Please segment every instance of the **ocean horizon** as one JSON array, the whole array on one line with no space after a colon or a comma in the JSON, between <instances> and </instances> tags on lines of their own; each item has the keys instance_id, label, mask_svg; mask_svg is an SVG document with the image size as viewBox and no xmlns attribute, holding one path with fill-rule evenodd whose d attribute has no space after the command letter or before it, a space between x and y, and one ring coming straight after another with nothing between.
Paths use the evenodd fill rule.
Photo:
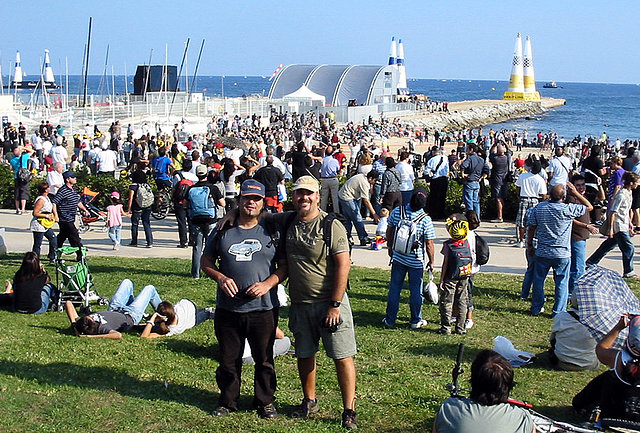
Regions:
<instances>
[{"instance_id":1,"label":"ocean horizon","mask_svg":"<svg viewBox=\"0 0 640 433\"><path fill-rule=\"evenodd\" d=\"M543 97L561 98L567 100L566 105L548 111L542 115L487 126L495 129L504 128L526 129L531 133L554 131L568 140L578 135L592 135L599 136L604 132L614 139L618 137L622 140L640 138L640 126L637 121L640 110L640 84L556 82L562 88L552 89L543 89L544 81L537 81L537 89ZM488 99L502 99L502 93L507 90L508 80L438 79L422 79L410 78L407 83L413 94L425 94L434 100L451 102L467 100ZM266 76L207 76L199 75L193 88L195 92L202 92L205 96L216 97L240 97L252 95L268 95L271 83ZM114 82L116 95L124 94L126 90L133 92L133 75L128 75L125 83L125 75L106 76L88 75L88 93L107 96L113 93L112 82ZM69 75L69 94L83 94L83 75ZM65 76L55 75L58 81L65 85ZM185 90L184 77L180 82L180 90ZM9 77L3 75L3 83L7 85ZM66 92L66 89L59 89L55 92ZM188 79L191 88L192 76ZM31 91L18 91L23 94Z\"/></svg>"}]
</instances>

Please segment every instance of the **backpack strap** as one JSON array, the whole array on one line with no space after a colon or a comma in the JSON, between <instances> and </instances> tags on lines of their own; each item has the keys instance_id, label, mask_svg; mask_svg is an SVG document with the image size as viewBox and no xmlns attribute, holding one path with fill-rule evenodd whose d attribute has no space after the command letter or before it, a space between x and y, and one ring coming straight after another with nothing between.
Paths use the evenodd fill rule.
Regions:
<instances>
[{"instance_id":1,"label":"backpack strap","mask_svg":"<svg viewBox=\"0 0 640 433\"><path fill-rule=\"evenodd\" d=\"M335 213L331 211L325 218L323 222L322 231L322 238L325 245L326 251L326 256L328 260L330 256L329 251L332 239L332 225L334 220L338 219ZM348 236L349 254L351 254L351 249L352 241ZM346 291L350 291L350 283L348 277L347 280Z\"/></svg>"}]
</instances>

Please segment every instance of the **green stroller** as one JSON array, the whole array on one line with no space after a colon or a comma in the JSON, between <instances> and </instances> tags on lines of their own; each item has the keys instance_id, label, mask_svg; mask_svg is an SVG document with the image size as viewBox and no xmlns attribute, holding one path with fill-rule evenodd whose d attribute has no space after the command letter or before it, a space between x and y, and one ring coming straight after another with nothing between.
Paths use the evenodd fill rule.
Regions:
<instances>
[{"instance_id":1,"label":"green stroller","mask_svg":"<svg viewBox=\"0 0 640 433\"><path fill-rule=\"evenodd\" d=\"M64 246L57 249L56 270L56 284L59 291L59 295L57 301L54 305L54 309L58 311L63 311L65 302L70 300L74 305L79 306L82 314L89 314L91 311L90 303L97 301L99 305L107 305L109 301L108 298L102 297L92 288L94 284L92 276L87 265L86 247L78 247ZM66 256L75 255L80 251L82 255L78 261L70 261L66 260Z\"/></svg>"}]
</instances>

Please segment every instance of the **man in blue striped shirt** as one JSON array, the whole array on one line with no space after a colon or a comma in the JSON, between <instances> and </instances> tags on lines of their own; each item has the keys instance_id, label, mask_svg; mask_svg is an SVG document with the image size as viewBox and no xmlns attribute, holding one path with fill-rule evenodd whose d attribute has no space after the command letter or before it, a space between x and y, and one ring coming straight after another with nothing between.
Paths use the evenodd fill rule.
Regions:
<instances>
[{"instance_id":1,"label":"man in blue striped shirt","mask_svg":"<svg viewBox=\"0 0 640 433\"><path fill-rule=\"evenodd\" d=\"M554 269L555 293L555 301L552 313L554 315L566 310L568 298L568 285L570 274L571 252L571 235L573 219L579 217L593 208L587 199L577 191L574 185L569 182L565 190L565 185L555 185L550 192L550 201L543 202L534 207L527 213L528 221L528 256L535 256L532 297L531 314L537 316L544 311L544 283L550 267ZM579 204L565 203L567 189L577 200ZM534 237L538 239L537 248L532 247Z\"/></svg>"},{"instance_id":2,"label":"man in blue striped shirt","mask_svg":"<svg viewBox=\"0 0 640 433\"><path fill-rule=\"evenodd\" d=\"M411 315L411 329L419 329L428 323L421 316L423 276L425 265L425 250L428 260L426 265L429 269L433 269L434 257L434 248L435 230L431 219L424 211L427 199L427 190L421 186L416 186L414 190L409 204L402 210L402 206L396 207L391 213L388 220L388 227L386 235L389 251L392 261L391 277L387 302L386 314L382 325L390 327L395 324L399 307L400 294L405 277L408 273L410 295L409 300ZM394 249L393 243L395 232L401 220L402 212L405 218L416 222L415 238L416 244L410 253L404 254Z\"/></svg>"},{"instance_id":3,"label":"man in blue striped shirt","mask_svg":"<svg viewBox=\"0 0 640 433\"><path fill-rule=\"evenodd\" d=\"M64 241L68 239L71 247L82 247L81 240L77 229L75 225L75 221L78 208L80 208L83 214L87 214L88 212L85 206L80 200L80 195L74 190L73 186L78 182L75 173L69 170L63 173L63 178L65 183L58 191L52 202L53 206L54 215L56 215L60 230L57 237L58 247L62 246ZM77 255L79 261L82 255L79 249Z\"/></svg>"}]
</instances>

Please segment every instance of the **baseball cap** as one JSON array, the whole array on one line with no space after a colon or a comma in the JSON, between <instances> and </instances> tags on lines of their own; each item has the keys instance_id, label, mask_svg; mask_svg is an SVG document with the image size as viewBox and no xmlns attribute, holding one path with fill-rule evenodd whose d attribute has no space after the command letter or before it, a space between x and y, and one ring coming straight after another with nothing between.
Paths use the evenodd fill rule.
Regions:
<instances>
[{"instance_id":1,"label":"baseball cap","mask_svg":"<svg viewBox=\"0 0 640 433\"><path fill-rule=\"evenodd\" d=\"M628 336L626 343L626 349L632 356L637 358L640 357L640 316L634 316L631 320L629 324Z\"/></svg>"},{"instance_id":2,"label":"baseball cap","mask_svg":"<svg viewBox=\"0 0 640 433\"><path fill-rule=\"evenodd\" d=\"M195 173L198 178L202 178L207 176L208 170L206 165L201 164L196 167Z\"/></svg>"},{"instance_id":3,"label":"baseball cap","mask_svg":"<svg viewBox=\"0 0 640 433\"><path fill-rule=\"evenodd\" d=\"M73 171L69 170L68 170L63 173L63 179L71 178L75 178L77 177L75 173Z\"/></svg>"},{"instance_id":4,"label":"baseball cap","mask_svg":"<svg viewBox=\"0 0 640 433\"><path fill-rule=\"evenodd\" d=\"M246 179L242 184L240 190L240 195L243 196L255 195L264 198L265 194L265 188L263 184L255 180L251 179Z\"/></svg>"},{"instance_id":5,"label":"baseball cap","mask_svg":"<svg viewBox=\"0 0 640 433\"><path fill-rule=\"evenodd\" d=\"M118 199L120 199L120 193L118 191L114 191L111 193L111 197Z\"/></svg>"},{"instance_id":6,"label":"baseball cap","mask_svg":"<svg viewBox=\"0 0 640 433\"><path fill-rule=\"evenodd\" d=\"M306 175L298 178L293 186L293 190L304 189L313 192L319 192L320 187L317 180L311 176Z\"/></svg>"}]
</instances>

